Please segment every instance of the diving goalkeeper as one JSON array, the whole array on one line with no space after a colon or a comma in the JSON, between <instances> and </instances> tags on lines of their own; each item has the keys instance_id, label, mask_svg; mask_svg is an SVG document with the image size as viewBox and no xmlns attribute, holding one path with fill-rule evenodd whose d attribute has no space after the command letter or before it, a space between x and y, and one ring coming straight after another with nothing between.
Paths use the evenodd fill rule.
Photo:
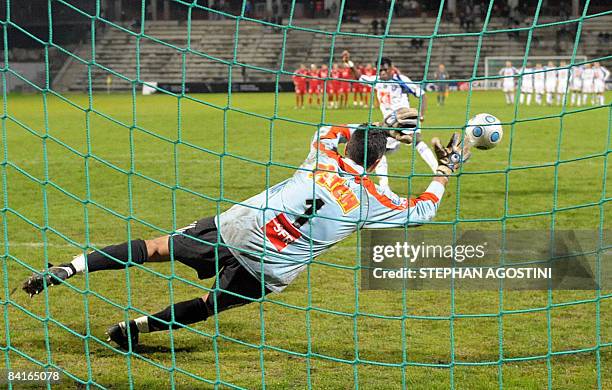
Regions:
<instances>
[{"instance_id":1,"label":"diving goalkeeper","mask_svg":"<svg viewBox=\"0 0 612 390\"><path fill-rule=\"evenodd\" d=\"M112 325L107 331L109 338L125 350L138 344L139 334L178 328L204 320L224 310L259 300L271 292L281 292L318 256L360 228L380 228L419 225L435 217L449 177L467 157L469 152L460 150L458 134L454 134L448 146L443 147L437 137L432 140L439 164L436 175L424 193L416 198L406 199L376 185L365 175L374 170L385 153L388 133L400 141L407 142L403 133L395 129L416 127L418 112L414 109L401 109L386 119L385 127L392 128L387 132L379 128L383 124L331 126L320 127L314 136L308 157L292 177L214 217L203 218L172 234L148 240L134 240L77 256L69 263L49 267L48 272L35 273L24 282L23 290L32 296L52 285L57 285L79 273L121 269L137 263L169 261L173 258L195 270L200 279L216 277L214 292L187 301L176 303L157 313ZM344 157L338 151L339 143L346 143Z\"/></svg>"}]
</instances>

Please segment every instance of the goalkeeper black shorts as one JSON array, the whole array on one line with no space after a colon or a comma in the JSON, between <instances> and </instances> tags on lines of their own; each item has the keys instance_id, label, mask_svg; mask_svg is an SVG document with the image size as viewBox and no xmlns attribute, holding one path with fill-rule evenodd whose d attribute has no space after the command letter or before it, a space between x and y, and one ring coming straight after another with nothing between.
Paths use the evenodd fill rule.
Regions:
<instances>
[{"instance_id":1,"label":"goalkeeper black shorts","mask_svg":"<svg viewBox=\"0 0 612 390\"><path fill-rule=\"evenodd\" d=\"M249 303L254 299L258 299L272 291L265 288L262 295L262 287L261 282L242 266L225 245L218 245L218 243L223 244L213 217L208 217L197 221L170 236L169 241L170 250L174 252L174 259L196 270L199 278L205 279L217 276L214 287L220 288L216 295L216 301L217 313L233 306L243 305ZM213 308L213 294L210 293L207 302ZM216 265L216 254L218 258L218 269Z\"/></svg>"}]
</instances>

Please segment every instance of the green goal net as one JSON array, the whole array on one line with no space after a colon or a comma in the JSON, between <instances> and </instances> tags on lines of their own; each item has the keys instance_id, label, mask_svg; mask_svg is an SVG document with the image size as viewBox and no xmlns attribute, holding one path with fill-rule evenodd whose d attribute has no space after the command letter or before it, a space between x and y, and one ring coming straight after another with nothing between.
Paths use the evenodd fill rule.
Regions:
<instances>
[{"instance_id":1,"label":"green goal net","mask_svg":"<svg viewBox=\"0 0 612 390\"><path fill-rule=\"evenodd\" d=\"M544 1L532 1L512 23L503 3L491 1L465 11L462 4L387 2L380 16L362 16L351 2L298 2L104 1L51 0L27 2L1 1L2 50L1 225L2 239L0 341L2 375L17 374L48 370L61 372L60 384L37 382L47 387L110 388L534 388L612 388L612 294L604 272L610 261L610 162L612 119L609 92L579 91L580 107L571 100L571 79L559 101L523 104L518 90L526 75L520 74L513 101L507 105L501 90L480 88L500 81L500 59L511 58L517 69L536 59L564 59L569 73L598 63L610 69L609 28L612 18L609 4L580 1L576 16L554 17ZM323 77L322 102L294 110L292 77L301 63L332 67L348 49L355 64L379 67L383 57L390 57L399 70L421 86L428 98L409 98L424 111L423 139L447 138L477 113L490 112L504 123L503 143L489 151L475 151L471 161L451 180L435 220L418 229L456 234L465 230L495 232L503 236L512 231L588 231L598 237L585 254L593 263L596 288L527 290L486 289L388 290L367 289L362 283L362 230L310 262L301 276L284 291L180 329L141 335L140 346L123 350L107 340L104 331L114 323L157 312L165 306L216 291L211 280L201 280L179 262L128 264L121 270L79 275L30 299L20 286L33 272L48 272L48 265L68 262L75 256L116 243L171 234L199 218L216 215L290 177L306 158L313 135L319 126L381 121L373 89L363 92L361 103L338 109L328 103L332 74ZM431 180L431 173L411 145L388 157L391 188L398 193L417 197ZM442 84L451 90L443 106L435 98ZM443 62L450 77L441 82L434 73ZM495 73L486 71L487 58L497 58ZM20 377L7 384L18 389ZM401 229L408 238L415 228Z\"/></svg>"}]
</instances>

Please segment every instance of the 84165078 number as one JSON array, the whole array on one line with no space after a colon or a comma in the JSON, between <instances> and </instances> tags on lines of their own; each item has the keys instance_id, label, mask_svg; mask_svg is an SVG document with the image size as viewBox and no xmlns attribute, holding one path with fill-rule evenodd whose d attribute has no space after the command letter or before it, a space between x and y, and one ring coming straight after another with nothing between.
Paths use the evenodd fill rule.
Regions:
<instances>
[{"instance_id":1,"label":"84165078 number","mask_svg":"<svg viewBox=\"0 0 612 390\"><path fill-rule=\"evenodd\" d=\"M60 372L55 370L43 370L39 371L35 370L17 370L13 369L9 370L5 369L0 371L1 372L0 379L0 384L15 383L44 383L48 382L55 383L59 382L61 378Z\"/></svg>"}]
</instances>

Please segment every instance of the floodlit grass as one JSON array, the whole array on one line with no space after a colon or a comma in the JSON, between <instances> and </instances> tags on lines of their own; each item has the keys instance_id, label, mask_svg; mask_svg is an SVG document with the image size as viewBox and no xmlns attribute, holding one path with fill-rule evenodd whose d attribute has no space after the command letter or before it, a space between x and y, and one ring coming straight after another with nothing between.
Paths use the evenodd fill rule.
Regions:
<instances>
[{"instance_id":1,"label":"floodlit grass","mask_svg":"<svg viewBox=\"0 0 612 390\"><path fill-rule=\"evenodd\" d=\"M273 94L196 95L181 99L162 95L143 97L94 93L90 108L87 95L67 95L68 102L52 95L10 95L6 101L1 149L3 154L2 271L3 285L0 342L3 349L2 367L34 368L34 361L55 366L93 387L125 388L130 380L135 388L180 388L213 387L211 383L248 388L354 388L412 388L517 389L556 388L579 389L612 387L612 297L605 292L587 291L520 292L364 291L359 289L358 259L356 234L318 259L350 268L341 268L315 263L281 294L269 295L270 301L235 309L181 331L140 335L142 345L133 354L118 351L105 342L105 328L120 320L160 310L171 302L202 296L213 281L198 281L193 271L180 264L151 264L126 271L100 272L70 279L70 286L55 287L31 300L20 289L23 280L47 261L61 264L82 250L74 244L99 247L131 238L150 238L183 226L247 198L291 175L307 154L316 123L356 123L368 120L368 110L293 109L293 94L281 94L276 107ZM610 169L610 107L578 111L574 108L505 106L501 92L474 92L470 99L466 93L452 93L445 107L437 107L432 93L423 136L446 138L476 112L490 112L507 123L502 144L491 152L476 151L463 176L452 179L435 221L472 229L592 229L610 226L611 181L605 178ZM406 146L390 157L391 183L396 192L415 196L427 186L426 165ZM72 388L76 383L66 374L62 385ZM371 118L380 119L376 109Z\"/></svg>"}]
</instances>

